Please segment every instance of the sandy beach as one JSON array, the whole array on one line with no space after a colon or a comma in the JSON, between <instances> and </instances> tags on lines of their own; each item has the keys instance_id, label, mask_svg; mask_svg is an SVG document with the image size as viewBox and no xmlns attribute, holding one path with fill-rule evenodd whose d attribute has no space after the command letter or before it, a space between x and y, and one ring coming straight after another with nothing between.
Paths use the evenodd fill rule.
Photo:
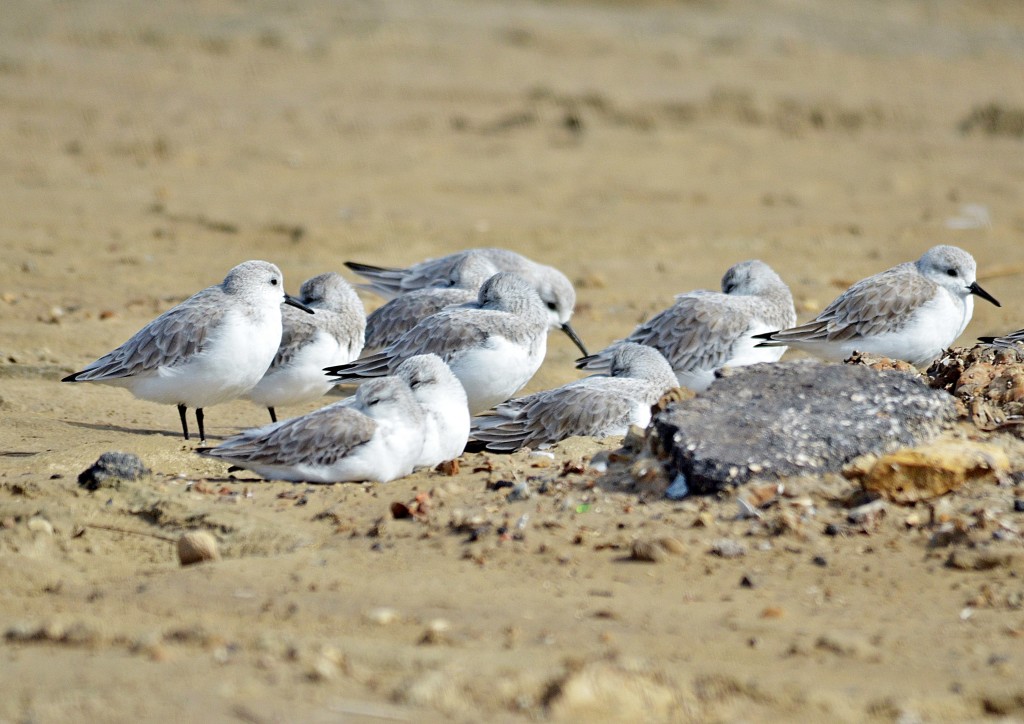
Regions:
<instances>
[{"instance_id":1,"label":"sandy beach","mask_svg":"<svg viewBox=\"0 0 1024 724\"><path fill-rule=\"evenodd\" d=\"M592 351L624 335L683 291L715 287L730 264L764 259L791 285L801 321L810 318L852 282L945 243L963 247L978 261L979 280L1003 305L980 302L960 344L1024 326L1024 6L1011 2L599 2L209 0L151 4L7 0L0 23L0 399L0 721L902 721L969 721L1024 717L1024 514L1015 511L1024 460L1019 437L962 426L955 435L1005 449L1011 465L998 486L988 479L853 526L847 519L856 484L838 475L784 481L760 519L737 518L737 491L677 502L607 485L589 461L622 440L570 439L547 454L465 454L458 475L426 471L389 484L314 486L264 482L199 456L182 440L176 411L101 385L60 385L58 380L120 344L145 323L248 258L277 263L292 294L304 279L354 261L397 266L479 245L507 247L563 270L578 288L574 327ZM134 452L152 473L139 480L88 492L77 477L105 451ZM205 411L212 442L265 421L266 410L238 400ZM577 379L575 346L557 333L528 392ZM221 560L182 568L174 542L189 529L213 533ZM662 542L653 560L635 560L636 542ZM939 519L959 526L960 537L936 539ZM969 557L997 543L993 565Z\"/></svg>"}]
</instances>

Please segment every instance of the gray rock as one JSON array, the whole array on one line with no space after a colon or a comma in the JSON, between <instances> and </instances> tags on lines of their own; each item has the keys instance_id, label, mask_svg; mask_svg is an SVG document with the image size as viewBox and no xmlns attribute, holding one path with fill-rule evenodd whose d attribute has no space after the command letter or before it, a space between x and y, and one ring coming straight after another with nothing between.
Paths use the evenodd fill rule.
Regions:
<instances>
[{"instance_id":1,"label":"gray rock","mask_svg":"<svg viewBox=\"0 0 1024 724\"><path fill-rule=\"evenodd\" d=\"M656 416L647 435L657 436L661 448L668 454L668 478L682 477L692 493L708 493L752 479L834 472L859 455L882 453L930 440L955 419L954 399L945 392L930 389L920 378L912 374L806 360L741 367L727 372L696 398L676 403Z\"/></svg>"},{"instance_id":2,"label":"gray rock","mask_svg":"<svg viewBox=\"0 0 1024 724\"><path fill-rule=\"evenodd\" d=\"M150 473L139 457L131 453L110 451L102 454L92 466L78 475L78 484L90 490L96 490L102 487L115 487L119 481L134 481Z\"/></svg>"}]
</instances>

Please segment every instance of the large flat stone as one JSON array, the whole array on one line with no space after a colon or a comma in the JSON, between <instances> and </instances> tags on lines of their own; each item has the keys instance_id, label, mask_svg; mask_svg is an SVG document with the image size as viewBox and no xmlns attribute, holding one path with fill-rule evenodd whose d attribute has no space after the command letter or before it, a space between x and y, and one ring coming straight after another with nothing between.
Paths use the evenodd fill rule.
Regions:
<instances>
[{"instance_id":1,"label":"large flat stone","mask_svg":"<svg viewBox=\"0 0 1024 724\"><path fill-rule=\"evenodd\" d=\"M837 471L855 457L869 453L882 453L930 440L955 418L955 404L949 393L930 389L918 376L902 372L873 370L866 367L824 363L813 360L756 365L731 370L697 398L673 404L654 418L650 434L658 436L661 447L669 454L669 479L677 478L672 487L678 491L684 481L690 492L709 493L728 485L743 483L754 477L769 478Z\"/></svg>"}]
</instances>

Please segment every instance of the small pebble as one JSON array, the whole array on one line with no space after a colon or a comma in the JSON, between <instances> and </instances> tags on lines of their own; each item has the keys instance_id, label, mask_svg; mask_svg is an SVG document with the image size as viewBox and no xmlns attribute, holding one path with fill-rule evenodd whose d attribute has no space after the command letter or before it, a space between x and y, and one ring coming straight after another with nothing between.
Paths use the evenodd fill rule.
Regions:
<instances>
[{"instance_id":1,"label":"small pebble","mask_svg":"<svg viewBox=\"0 0 1024 724\"><path fill-rule=\"evenodd\" d=\"M633 541L631 548L630 558L636 561L656 563L664 560L666 554L664 549L657 542L643 539Z\"/></svg>"},{"instance_id":2,"label":"small pebble","mask_svg":"<svg viewBox=\"0 0 1024 724\"><path fill-rule=\"evenodd\" d=\"M370 610L365 615L366 620L371 623L381 626L385 626L390 624L397 620L398 616L396 609L385 607L379 607Z\"/></svg>"},{"instance_id":3,"label":"small pebble","mask_svg":"<svg viewBox=\"0 0 1024 724\"><path fill-rule=\"evenodd\" d=\"M220 559L216 539L208 531L191 531L184 534L178 539L177 548L179 560L182 566L186 566L210 560L216 560Z\"/></svg>"},{"instance_id":4,"label":"small pebble","mask_svg":"<svg viewBox=\"0 0 1024 724\"><path fill-rule=\"evenodd\" d=\"M423 645L430 645L446 643L451 626L450 622L446 619L438 618L429 622L423 634L420 639L419 643Z\"/></svg>"},{"instance_id":5,"label":"small pebble","mask_svg":"<svg viewBox=\"0 0 1024 724\"><path fill-rule=\"evenodd\" d=\"M744 588L752 589L757 587L755 580L750 574L746 574L742 576L740 582L740 586Z\"/></svg>"},{"instance_id":6,"label":"small pebble","mask_svg":"<svg viewBox=\"0 0 1024 724\"><path fill-rule=\"evenodd\" d=\"M666 552L675 555L682 555L685 551L685 547L683 543L675 537L667 536L659 539L658 543Z\"/></svg>"},{"instance_id":7,"label":"small pebble","mask_svg":"<svg viewBox=\"0 0 1024 724\"><path fill-rule=\"evenodd\" d=\"M514 486L507 496L507 500L511 502L527 500L531 497L529 486L524 482L520 482Z\"/></svg>"},{"instance_id":8,"label":"small pebble","mask_svg":"<svg viewBox=\"0 0 1024 724\"><path fill-rule=\"evenodd\" d=\"M1013 508L1014 512L1024 512L1024 498L1018 498L1014 500Z\"/></svg>"},{"instance_id":9,"label":"small pebble","mask_svg":"<svg viewBox=\"0 0 1024 724\"><path fill-rule=\"evenodd\" d=\"M590 460L589 467L592 470L598 473L603 473L607 472L610 458L608 451L601 451Z\"/></svg>"},{"instance_id":10,"label":"small pebble","mask_svg":"<svg viewBox=\"0 0 1024 724\"><path fill-rule=\"evenodd\" d=\"M327 647L316 655L307 673L309 680L315 682L323 682L332 680L336 678L340 672L344 658L337 650L332 647Z\"/></svg>"},{"instance_id":11,"label":"small pebble","mask_svg":"<svg viewBox=\"0 0 1024 724\"><path fill-rule=\"evenodd\" d=\"M858 525L873 525L886 515L887 509L885 501L880 498L852 509L848 513L847 518L850 523Z\"/></svg>"},{"instance_id":12,"label":"small pebble","mask_svg":"<svg viewBox=\"0 0 1024 724\"><path fill-rule=\"evenodd\" d=\"M719 539L712 543L710 552L715 555L728 559L741 557L746 554L746 550L745 546L730 539Z\"/></svg>"},{"instance_id":13,"label":"small pebble","mask_svg":"<svg viewBox=\"0 0 1024 724\"><path fill-rule=\"evenodd\" d=\"M54 533L54 529L51 523L47 520L39 516L34 516L28 520L27 528L34 533L41 533L48 536L52 536Z\"/></svg>"},{"instance_id":14,"label":"small pebble","mask_svg":"<svg viewBox=\"0 0 1024 724\"><path fill-rule=\"evenodd\" d=\"M812 563L820 567L828 567L828 562L824 556L818 555L813 557Z\"/></svg>"}]
</instances>

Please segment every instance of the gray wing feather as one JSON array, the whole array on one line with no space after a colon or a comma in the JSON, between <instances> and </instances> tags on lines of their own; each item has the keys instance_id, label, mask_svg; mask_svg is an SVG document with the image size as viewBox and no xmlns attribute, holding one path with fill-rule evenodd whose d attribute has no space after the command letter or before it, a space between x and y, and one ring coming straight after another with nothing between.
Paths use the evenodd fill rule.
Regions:
<instances>
[{"instance_id":1,"label":"gray wing feather","mask_svg":"<svg viewBox=\"0 0 1024 724\"><path fill-rule=\"evenodd\" d=\"M407 268L385 268L349 262L345 265L371 282L366 287L388 297L393 297L410 291L427 287L442 287L450 285L457 267L462 259L468 254L480 254L493 264L497 270L521 272L533 266L532 262L511 251L497 248L481 248L468 250L433 259L428 259Z\"/></svg>"},{"instance_id":2,"label":"gray wing feather","mask_svg":"<svg viewBox=\"0 0 1024 724\"><path fill-rule=\"evenodd\" d=\"M512 451L525 446L548 445L576 435L601 435L608 429L625 425L637 401L649 397L656 397L652 386L639 380L592 377L555 389L541 392L500 405L494 413L475 418L471 438L487 443L486 447L496 451Z\"/></svg>"},{"instance_id":3,"label":"gray wing feather","mask_svg":"<svg viewBox=\"0 0 1024 724\"><path fill-rule=\"evenodd\" d=\"M156 318L140 330L121 346L99 359L72 377L74 381L98 381L131 376L154 370L160 367L176 367L202 351L211 333L216 329L226 313L225 305L217 303L217 295L222 293L219 287L212 287L202 291Z\"/></svg>"},{"instance_id":4,"label":"gray wing feather","mask_svg":"<svg viewBox=\"0 0 1024 724\"><path fill-rule=\"evenodd\" d=\"M368 280L370 284L362 285L387 297L393 297L410 291L427 287L439 286L437 281L450 278L461 257L458 253L449 256L427 260L407 268L389 268L353 263L345 263L348 267Z\"/></svg>"},{"instance_id":5,"label":"gray wing feather","mask_svg":"<svg viewBox=\"0 0 1024 724\"><path fill-rule=\"evenodd\" d=\"M461 308L450 310L445 310L424 319L400 338L398 342L389 349L399 351L404 359L414 355L434 353L447 362L456 353L464 349L483 345L490 336L497 334L508 334L508 328L513 321L508 313L489 310L468 310Z\"/></svg>"},{"instance_id":6,"label":"gray wing feather","mask_svg":"<svg viewBox=\"0 0 1024 724\"><path fill-rule=\"evenodd\" d=\"M288 365L301 349L314 340L321 327L315 322L315 317L325 313L318 310L312 315L289 306L282 306L282 338L274 359L269 368L274 369Z\"/></svg>"},{"instance_id":7,"label":"gray wing feather","mask_svg":"<svg viewBox=\"0 0 1024 724\"><path fill-rule=\"evenodd\" d=\"M331 465L371 439L377 429L377 422L342 403L336 403L304 416L290 419L278 424L247 431L229 439L217 447L203 451L204 455L235 463L274 465L314 464Z\"/></svg>"},{"instance_id":8,"label":"gray wing feather","mask_svg":"<svg viewBox=\"0 0 1024 724\"><path fill-rule=\"evenodd\" d=\"M478 296L475 292L456 288L418 290L404 294L390 301L370 314L366 323L366 348L371 349L381 349L393 343L422 320L452 305L461 304L475 300Z\"/></svg>"},{"instance_id":9,"label":"gray wing feather","mask_svg":"<svg viewBox=\"0 0 1024 724\"><path fill-rule=\"evenodd\" d=\"M677 373L713 369L723 366L730 358L737 342L750 330L752 321L751 300L712 292L698 292L679 297L676 303L636 329L625 341L643 344L659 350Z\"/></svg>"},{"instance_id":10,"label":"gray wing feather","mask_svg":"<svg viewBox=\"0 0 1024 724\"><path fill-rule=\"evenodd\" d=\"M840 341L900 330L900 324L910 320L910 312L926 303L932 298L935 288L932 282L902 265L858 282L837 298L811 322L772 335L772 341L805 340ZM899 290L898 294L891 293L894 286Z\"/></svg>"},{"instance_id":11,"label":"gray wing feather","mask_svg":"<svg viewBox=\"0 0 1024 724\"><path fill-rule=\"evenodd\" d=\"M500 334L511 322L506 313L487 310L475 310L476 314L467 314L465 309L459 309L456 316L444 310L423 320L401 337L397 342L381 351L349 364L325 368L328 374L343 381L348 381L366 377L378 377L392 373L402 361L412 356L433 353L448 363L465 348L480 346L495 332Z\"/></svg>"}]
</instances>

